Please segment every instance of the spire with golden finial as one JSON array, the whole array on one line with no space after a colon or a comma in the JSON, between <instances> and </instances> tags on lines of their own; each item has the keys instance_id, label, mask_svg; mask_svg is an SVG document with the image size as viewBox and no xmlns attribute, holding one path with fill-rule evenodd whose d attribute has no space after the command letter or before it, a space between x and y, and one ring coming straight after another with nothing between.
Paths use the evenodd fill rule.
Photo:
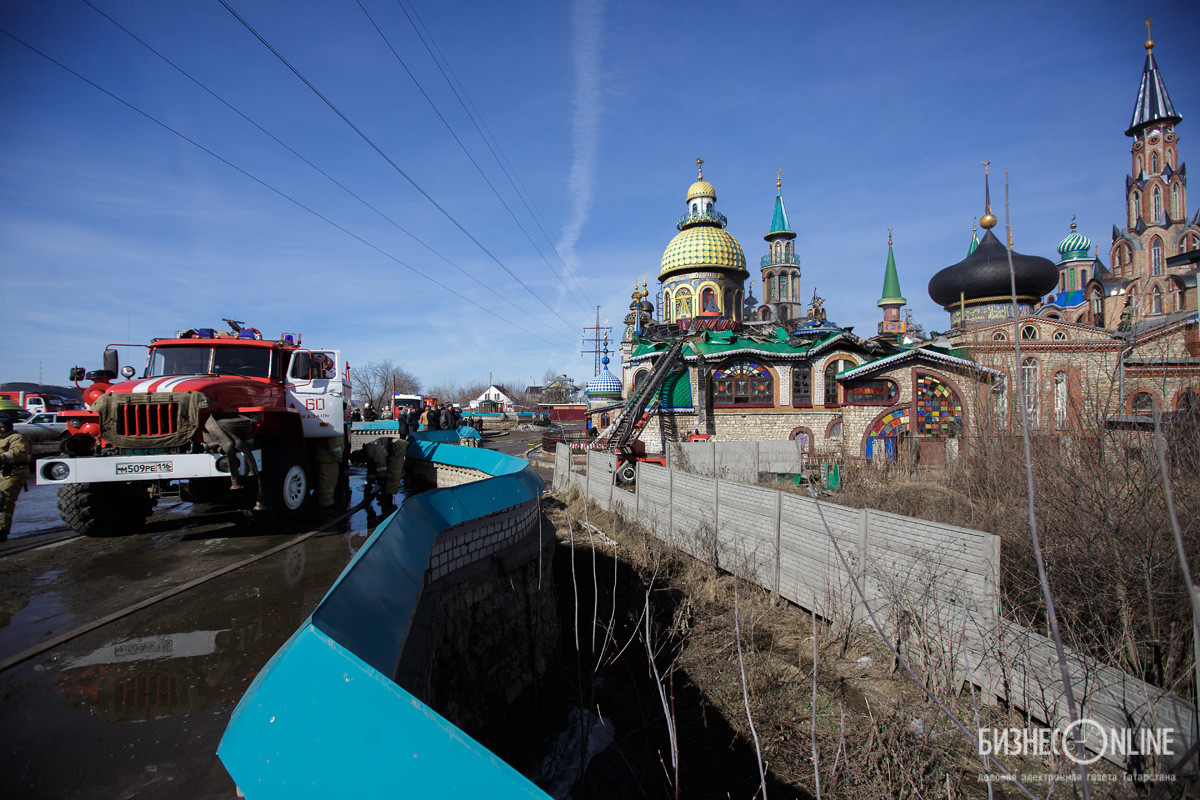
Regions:
<instances>
[{"instance_id":1,"label":"spire with golden finial","mask_svg":"<svg viewBox=\"0 0 1200 800\"><path fill-rule=\"evenodd\" d=\"M889 247L893 245L893 239L892 234L893 228L889 227L888 229L889 235L889 239L888 243Z\"/></svg>"},{"instance_id":2,"label":"spire with golden finial","mask_svg":"<svg viewBox=\"0 0 1200 800\"><path fill-rule=\"evenodd\" d=\"M988 231L997 224L997 219L991 210L990 203L990 189L988 175L988 171L989 161L983 161L982 163L985 168L985 215L979 219L979 225Z\"/></svg>"},{"instance_id":3,"label":"spire with golden finial","mask_svg":"<svg viewBox=\"0 0 1200 800\"><path fill-rule=\"evenodd\" d=\"M1151 36L1151 26L1153 22L1152 18L1148 18L1145 23L1147 30L1147 40L1145 44L1145 49L1151 54L1155 44Z\"/></svg>"},{"instance_id":4,"label":"spire with golden finial","mask_svg":"<svg viewBox=\"0 0 1200 800\"><path fill-rule=\"evenodd\" d=\"M703 158L698 157L695 162L698 167L698 180L703 180L702 165L704 162Z\"/></svg>"},{"instance_id":5,"label":"spire with golden finial","mask_svg":"<svg viewBox=\"0 0 1200 800\"><path fill-rule=\"evenodd\" d=\"M782 171L780 168L777 175L777 191L781 192L781 179Z\"/></svg>"}]
</instances>

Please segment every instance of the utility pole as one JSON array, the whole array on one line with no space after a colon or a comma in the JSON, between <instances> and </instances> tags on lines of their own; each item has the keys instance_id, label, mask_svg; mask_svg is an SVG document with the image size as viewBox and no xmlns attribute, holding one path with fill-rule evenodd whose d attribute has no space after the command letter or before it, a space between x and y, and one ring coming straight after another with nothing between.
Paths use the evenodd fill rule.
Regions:
<instances>
[{"instance_id":1,"label":"utility pole","mask_svg":"<svg viewBox=\"0 0 1200 800\"><path fill-rule=\"evenodd\" d=\"M591 344L593 349L589 350L581 350L581 355L594 354L594 368L593 375L598 375L601 369L602 342L607 338L607 334L612 330L609 325L600 326L600 307L596 306L596 323L594 327L583 327L584 332L583 345ZM590 330L593 334L592 338L588 338L587 334Z\"/></svg>"}]
</instances>

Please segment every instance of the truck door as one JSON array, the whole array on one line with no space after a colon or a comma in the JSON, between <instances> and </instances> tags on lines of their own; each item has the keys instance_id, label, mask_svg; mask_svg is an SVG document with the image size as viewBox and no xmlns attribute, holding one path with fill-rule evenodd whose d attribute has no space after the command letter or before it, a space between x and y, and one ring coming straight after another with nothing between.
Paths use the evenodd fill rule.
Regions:
<instances>
[{"instance_id":1,"label":"truck door","mask_svg":"<svg viewBox=\"0 0 1200 800\"><path fill-rule=\"evenodd\" d=\"M292 354L285 380L285 386L289 408L294 408L301 414L303 434L306 438L342 436L344 431L344 377L341 373L340 351L324 351L296 350Z\"/></svg>"}]
</instances>

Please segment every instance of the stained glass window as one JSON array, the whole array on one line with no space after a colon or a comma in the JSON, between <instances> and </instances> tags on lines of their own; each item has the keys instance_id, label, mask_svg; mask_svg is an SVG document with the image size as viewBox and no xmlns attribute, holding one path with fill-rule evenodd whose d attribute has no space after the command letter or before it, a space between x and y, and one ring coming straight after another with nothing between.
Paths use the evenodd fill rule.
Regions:
<instances>
[{"instance_id":1,"label":"stained glass window","mask_svg":"<svg viewBox=\"0 0 1200 800\"><path fill-rule=\"evenodd\" d=\"M916 429L919 436L935 438L946 438L958 436L961 428L962 418L961 403L949 387L932 377L921 374L917 381L916 404Z\"/></svg>"},{"instance_id":2,"label":"stained glass window","mask_svg":"<svg viewBox=\"0 0 1200 800\"><path fill-rule=\"evenodd\" d=\"M713 406L769 406L773 405L773 379L769 371L761 365L747 361L741 361L729 365L713 372L712 377Z\"/></svg>"}]
</instances>

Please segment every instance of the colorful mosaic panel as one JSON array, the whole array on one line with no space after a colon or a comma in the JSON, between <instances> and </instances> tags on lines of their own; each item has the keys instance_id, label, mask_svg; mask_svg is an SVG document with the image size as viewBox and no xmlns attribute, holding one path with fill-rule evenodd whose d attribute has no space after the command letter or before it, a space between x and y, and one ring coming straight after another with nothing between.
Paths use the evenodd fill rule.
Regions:
<instances>
[{"instance_id":1,"label":"colorful mosaic panel","mask_svg":"<svg viewBox=\"0 0 1200 800\"><path fill-rule=\"evenodd\" d=\"M962 417L961 403L950 388L930 376L919 376L917 382L916 405L916 429L919 436L933 438L945 438L956 437L961 429Z\"/></svg>"},{"instance_id":2,"label":"colorful mosaic panel","mask_svg":"<svg viewBox=\"0 0 1200 800\"><path fill-rule=\"evenodd\" d=\"M908 431L908 408L899 408L886 415L877 422L871 434L872 437L896 437Z\"/></svg>"}]
</instances>

